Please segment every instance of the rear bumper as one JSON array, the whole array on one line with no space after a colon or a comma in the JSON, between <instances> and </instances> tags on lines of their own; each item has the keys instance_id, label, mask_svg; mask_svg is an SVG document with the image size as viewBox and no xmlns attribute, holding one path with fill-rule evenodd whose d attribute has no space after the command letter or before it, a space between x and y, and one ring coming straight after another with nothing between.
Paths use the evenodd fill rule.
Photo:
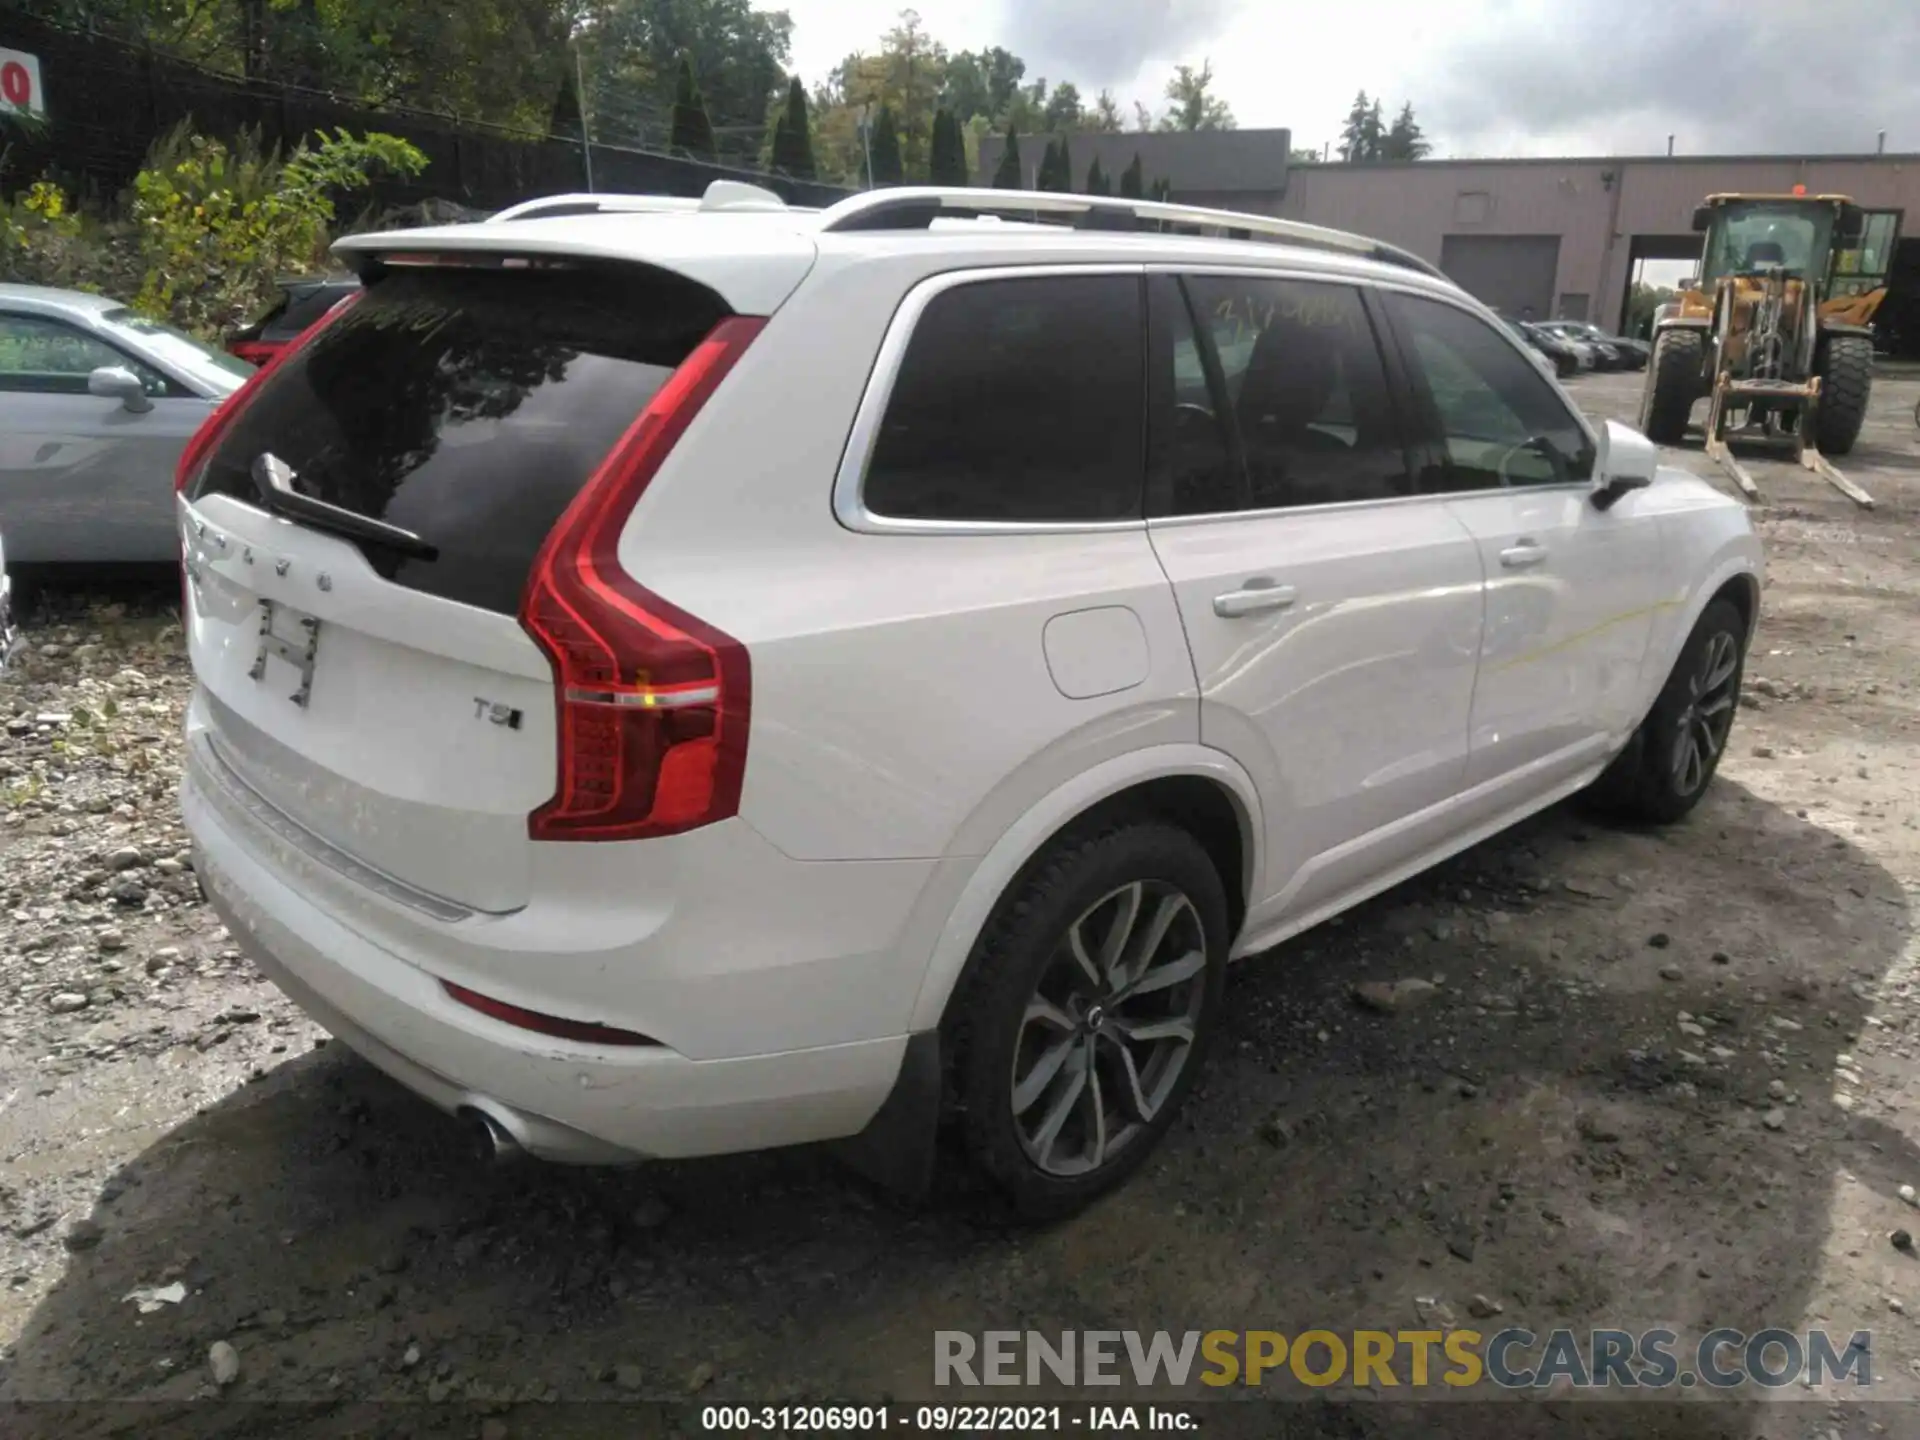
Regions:
<instances>
[{"instance_id":1,"label":"rear bumper","mask_svg":"<svg viewBox=\"0 0 1920 1440\"><path fill-rule=\"evenodd\" d=\"M190 768L181 793L202 885L240 948L310 1016L393 1078L448 1112L482 1111L510 1132L528 1154L558 1162L593 1163L728 1153L845 1137L859 1132L887 1099L908 1043L905 1035L719 1059L692 1059L666 1046L616 1047L572 1042L520 1030L455 1002L420 957L399 955L346 922L347 908L332 904L302 877L298 889L266 840L249 830L247 820L223 808Z\"/></svg>"}]
</instances>

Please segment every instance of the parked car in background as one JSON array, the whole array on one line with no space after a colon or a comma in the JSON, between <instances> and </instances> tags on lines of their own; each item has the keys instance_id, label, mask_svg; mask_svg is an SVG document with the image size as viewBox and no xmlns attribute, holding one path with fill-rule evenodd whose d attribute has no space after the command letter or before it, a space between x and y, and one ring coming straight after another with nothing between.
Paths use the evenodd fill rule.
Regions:
<instances>
[{"instance_id":1,"label":"parked car in background","mask_svg":"<svg viewBox=\"0 0 1920 1440\"><path fill-rule=\"evenodd\" d=\"M586 216L353 236L334 247L368 285L228 407L181 461L191 664L182 803L199 878L239 947L322 1025L499 1151L594 1164L841 1139L875 1169L924 1191L941 1123L1024 1213L1061 1215L1124 1179L1172 1126L1228 1013L1227 963L1258 954L1576 791L1637 822L1677 821L1704 795L1733 724L1761 566L1750 513L1618 422L1591 423L1489 312L1420 259L1372 241L1262 217L1081 195L901 188L856 195L824 211ZM1075 221L1032 227L970 220L984 204Z\"/></svg>"},{"instance_id":2,"label":"parked car in background","mask_svg":"<svg viewBox=\"0 0 1920 1440\"><path fill-rule=\"evenodd\" d=\"M258 367L273 359L284 347L361 286L357 277L349 275L282 279L278 298L262 316L227 338L228 352Z\"/></svg>"},{"instance_id":3,"label":"parked car in background","mask_svg":"<svg viewBox=\"0 0 1920 1440\"><path fill-rule=\"evenodd\" d=\"M1650 346L1644 342L1624 336L1609 334L1590 322L1560 320L1542 323L1542 328L1571 341L1589 344L1606 353L1610 364L1603 368L1644 369L1650 355Z\"/></svg>"},{"instance_id":4,"label":"parked car in background","mask_svg":"<svg viewBox=\"0 0 1920 1440\"><path fill-rule=\"evenodd\" d=\"M4 534L0 532L0 673L4 673L20 641L14 624L12 604L12 584L7 569Z\"/></svg>"},{"instance_id":5,"label":"parked car in background","mask_svg":"<svg viewBox=\"0 0 1920 1440\"><path fill-rule=\"evenodd\" d=\"M253 366L106 297L33 286L0 285L0 522L13 564L174 561L178 555L172 478L181 449L220 403L256 371Z\"/></svg>"},{"instance_id":6,"label":"parked car in background","mask_svg":"<svg viewBox=\"0 0 1920 1440\"><path fill-rule=\"evenodd\" d=\"M1559 378L1570 378L1591 367L1590 354L1583 355L1583 348L1542 330L1528 322L1518 320L1506 315L1499 315L1500 321L1533 352L1541 357L1546 365Z\"/></svg>"}]
</instances>

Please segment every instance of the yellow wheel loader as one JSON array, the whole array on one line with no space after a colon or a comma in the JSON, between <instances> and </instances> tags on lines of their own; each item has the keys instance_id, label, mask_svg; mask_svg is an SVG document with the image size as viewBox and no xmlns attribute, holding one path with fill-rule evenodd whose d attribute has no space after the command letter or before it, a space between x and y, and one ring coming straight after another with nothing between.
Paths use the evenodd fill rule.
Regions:
<instances>
[{"instance_id":1,"label":"yellow wheel loader","mask_svg":"<svg viewBox=\"0 0 1920 1440\"><path fill-rule=\"evenodd\" d=\"M1866 214L1845 195L1810 195L1798 186L1792 194L1715 194L1694 212L1693 229L1705 236L1700 274L1656 314L1640 415L1641 429L1659 444L1679 444L1697 400L1707 399L1706 450L1749 498L1758 498L1758 486L1728 447L1729 440L1786 442L1794 458L1864 507L1873 499L1824 458L1849 453L1862 427L1871 391L1873 354L1871 320L1885 294L1883 257L1864 253ZM1894 235L1875 235L1875 247L1891 254Z\"/></svg>"}]
</instances>

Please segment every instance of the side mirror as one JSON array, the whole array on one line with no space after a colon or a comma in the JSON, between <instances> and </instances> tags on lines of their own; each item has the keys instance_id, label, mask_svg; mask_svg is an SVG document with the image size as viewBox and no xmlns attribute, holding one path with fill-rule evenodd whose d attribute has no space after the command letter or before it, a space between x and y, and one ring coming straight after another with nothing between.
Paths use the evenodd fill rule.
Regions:
<instances>
[{"instance_id":1,"label":"side mirror","mask_svg":"<svg viewBox=\"0 0 1920 1440\"><path fill-rule=\"evenodd\" d=\"M95 369L88 375L88 392L94 396L119 400L128 412L143 413L151 410L153 405L141 380L129 369L123 366L107 366Z\"/></svg>"},{"instance_id":2,"label":"side mirror","mask_svg":"<svg viewBox=\"0 0 1920 1440\"><path fill-rule=\"evenodd\" d=\"M1703 205L1695 208L1692 213L1691 226L1692 230L1697 233L1704 233L1710 229L1714 207Z\"/></svg>"},{"instance_id":3,"label":"side mirror","mask_svg":"<svg viewBox=\"0 0 1920 1440\"><path fill-rule=\"evenodd\" d=\"M1603 427L1594 466L1591 498L1596 509L1609 510L1628 492L1649 487L1654 480L1658 464L1658 447L1644 435L1620 422L1608 419Z\"/></svg>"}]
</instances>

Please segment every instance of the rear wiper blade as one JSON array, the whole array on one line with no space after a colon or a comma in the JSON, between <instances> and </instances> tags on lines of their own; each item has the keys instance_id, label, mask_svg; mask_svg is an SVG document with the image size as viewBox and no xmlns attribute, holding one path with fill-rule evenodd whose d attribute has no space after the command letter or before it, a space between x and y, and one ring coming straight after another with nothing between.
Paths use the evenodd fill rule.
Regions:
<instances>
[{"instance_id":1,"label":"rear wiper blade","mask_svg":"<svg viewBox=\"0 0 1920 1440\"><path fill-rule=\"evenodd\" d=\"M251 477L268 510L352 538L368 541L414 558L430 561L438 558L438 548L414 532L302 494L293 488L295 473L288 464L270 452L263 452L252 461Z\"/></svg>"}]
</instances>

